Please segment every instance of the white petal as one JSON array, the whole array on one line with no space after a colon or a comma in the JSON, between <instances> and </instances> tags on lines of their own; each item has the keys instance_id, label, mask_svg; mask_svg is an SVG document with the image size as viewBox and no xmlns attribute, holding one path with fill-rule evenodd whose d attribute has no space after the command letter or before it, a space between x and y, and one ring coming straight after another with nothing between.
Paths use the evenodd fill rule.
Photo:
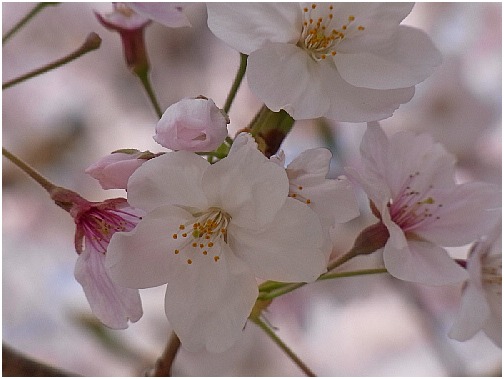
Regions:
<instances>
[{"instance_id":1,"label":"white petal","mask_svg":"<svg viewBox=\"0 0 504 379\"><path fill-rule=\"evenodd\" d=\"M365 51L352 54L337 54L334 58L335 63L342 78L353 86L376 89L390 89L411 87L421 82L431 75L435 67L441 63L441 55L429 38L423 31L405 26L400 26L396 34L392 51L380 52L376 53Z\"/></svg>"},{"instance_id":2,"label":"white petal","mask_svg":"<svg viewBox=\"0 0 504 379\"><path fill-rule=\"evenodd\" d=\"M180 245L184 242L180 238L174 239L173 234L179 233L179 226L185 223L193 217L185 210L171 206L165 206L156 209L146 215L133 231L126 233L115 233L110 242L106 256L106 268L111 278L116 282L126 287L133 288L146 288L158 286L167 283L170 273L173 269L173 259L181 260L175 254L175 249L180 249Z\"/></svg>"},{"instance_id":3,"label":"white petal","mask_svg":"<svg viewBox=\"0 0 504 379\"><path fill-rule=\"evenodd\" d=\"M332 226L335 222L340 223L346 222L360 215L357 201L351 183L345 178L341 178L336 180L327 179L321 184L314 186L307 185L303 187L303 194L311 200L310 208L314 210L321 219L324 225Z\"/></svg>"},{"instance_id":4,"label":"white petal","mask_svg":"<svg viewBox=\"0 0 504 379\"><path fill-rule=\"evenodd\" d=\"M501 194L499 189L496 185L474 182L460 185L448 193L441 191L432 191L432 196L435 200L438 207L433 215L436 219L429 223L422 224L413 231L428 240L444 246L461 246L475 240L479 237L488 233L496 223L501 213L500 206Z\"/></svg>"},{"instance_id":5,"label":"white petal","mask_svg":"<svg viewBox=\"0 0 504 379\"><path fill-rule=\"evenodd\" d=\"M329 110L322 115L338 121L359 122L380 120L390 117L400 104L410 101L413 96L415 89L411 87L399 89L383 90L370 89L353 86L341 78L333 62L327 60L323 62L319 62L320 71L318 73L318 77L322 82L325 88L322 94L330 100Z\"/></svg>"},{"instance_id":6,"label":"white petal","mask_svg":"<svg viewBox=\"0 0 504 379\"><path fill-rule=\"evenodd\" d=\"M85 249L78 257L75 267L75 278L82 286L93 313L102 323L113 329L124 329L128 327L128 321L135 322L139 320L143 314L140 296L138 290L121 287L113 282L107 274L104 267L105 255L96 251Z\"/></svg>"},{"instance_id":7,"label":"white petal","mask_svg":"<svg viewBox=\"0 0 504 379\"><path fill-rule=\"evenodd\" d=\"M348 18L351 14L355 19L348 27L345 38L337 45L338 52L351 53L366 51L380 51L389 49L399 28L399 24L410 12L413 7L414 3L401 3L397 2L391 3L368 3L341 2L333 4L333 25L343 25L348 23ZM355 29L359 26L363 26L366 31L359 31Z\"/></svg>"},{"instance_id":8,"label":"white petal","mask_svg":"<svg viewBox=\"0 0 504 379\"><path fill-rule=\"evenodd\" d=\"M238 51L248 55L270 42L296 43L300 36L302 22L301 7L296 3L244 3L207 3L208 19L208 27L216 36Z\"/></svg>"},{"instance_id":9,"label":"white petal","mask_svg":"<svg viewBox=\"0 0 504 379\"><path fill-rule=\"evenodd\" d=\"M323 182L325 179L329 171L330 162L332 155L328 149L322 148L316 148L314 149L309 149L303 152L292 161L287 167L289 179L302 179L306 184L312 177L315 182Z\"/></svg>"},{"instance_id":10,"label":"white petal","mask_svg":"<svg viewBox=\"0 0 504 379\"><path fill-rule=\"evenodd\" d=\"M183 12L183 8L188 4L180 3L150 3L134 2L127 5L136 12L157 22L165 26L174 28L179 27L192 26Z\"/></svg>"},{"instance_id":11,"label":"white petal","mask_svg":"<svg viewBox=\"0 0 504 379\"><path fill-rule=\"evenodd\" d=\"M409 281L430 285L446 285L460 282L468 278L467 272L452 259L444 249L427 241L411 240L406 240L404 233L396 224L391 221L385 205L382 208L383 223L387 226L390 236L384 248L383 255L385 266L390 274L399 279Z\"/></svg>"},{"instance_id":12,"label":"white petal","mask_svg":"<svg viewBox=\"0 0 504 379\"><path fill-rule=\"evenodd\" d=\"M249 228L258 229L272 221L278 211L282 206L288 194L288 180L284 169L273 162L269 161L257 148L256 144L251 136L247 134L241 134L235 141L228 157L210 166L204 174L202 182L210 206L219 207L229 214L232 218L232 223Z\"/></svg>"},{"instance_id":13,"label":"white petal","mask_svg":"<svg viewBox=\"0 0 504 379\"><path fill-rule=\"evenodd\" d=\"M201 180L204 172L210 165L206 160L196 154L184 151L180 151L165 154L147 161L133 173L128 182L127 193L128 191L128 202L133 206L149 211L160 206L170 204L197 207L202 209L207 207L206 199L201 187Z\"/></svg>"},{"instance_id":14,"label":"white petal","mask_svg":"<svg viewBox=\"0 0 504 379\"><path fill-rule=\"evenodd\" d=\"M274 111L285 110L295 119L308 119L322 116L327 112L329 105L329 100L325 95L322 76L320 70L321 65L316 62L302 49L292 44L271 43L250 54L248 59L247 78L249 86L253 93L265 103L267 107Z\"/></svg>"},{"instance_id":15,"label":"white petal","mask_svg":"<svg viewBox=\"0 0 504 379\"><path fill-rule=\"evenodd\" d=\"M469 282L463 292L460 309L457 317L448 334L449 337L460 341L465 341L469 339L482 329L490 314L489 306L481 289Z\"/></svg>"},{"instance_id":16,"label":"white petal","mask_svg":"<svg viewBox=\"0 0 504 379\"><path fill-rule=\"evenodd\" d=\"M326 271L326 259L323 250L325 246L325 237L318 216L307 206L296 200L288 198L284 205L278 213L276 218L264 231L255 233L250 230L230 225L229 232L229 244L235 254L247 262L256 276L264 279L288 282L295 282L300 281L307 282L314 281L320 275Z\"/></svg>"},{"instance_id":17,"label":"white petal","mask_svg":"<svg viewBox=\"0 0 504 379\"><path fill-rule=\"evenodd\" d=\"M165 309L168 320L181 341L183 347L190 351L197 351L203 348L211 352L222 352L230 348L239 337L255 302L258 292L256 280L240 261L233 257L227 246L223 245L224 251L220 254L220 258L217 263L210 257L202 257L190 265L184 265L173 271L168 284L165 301Z\"/></svg>"},{"instance_id":18,"label":"white petal","mask_svg":"<svg viewBox=\"0 0 504 379\"><path fill-rule=\"evenodd\" d=\"M430 188L442 189L450 189L455 187L454 175L455 157L447 152L442 145L433 141L432 136L426 133L418 135L412 132L406 131L402 131L390 136L388 153L386 162L382 172L386 177L394 197L404 191L405 183L411 174L416 174L414 181L410 183L410 187L416 191L422 193Z\"/></svg>"},{"instance_id":19,"label":"white petal","mask_svg":"<svg viewBox=\"0 0 504 379\"><path fill-rule=\"evenodd\" d=\"M358 170L352 167L346 167L345 171L349 177L362 186L368 197L378 206L384 201L388 202L392 195L386 179L387 165L387 160L389 145L387 137L377 122L371 122L368 126L364 134L360 147L360 151L362 158L362 168Z\"/></svg>"}]
</instances>

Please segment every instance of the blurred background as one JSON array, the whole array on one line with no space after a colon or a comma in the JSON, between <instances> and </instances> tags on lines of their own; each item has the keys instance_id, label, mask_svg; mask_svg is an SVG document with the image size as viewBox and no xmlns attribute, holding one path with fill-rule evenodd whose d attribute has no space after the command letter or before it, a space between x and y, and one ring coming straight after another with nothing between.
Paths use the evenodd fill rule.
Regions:
<instances>
[{"instance_id":1,"label":"blurred background","mask_svg":"<svg viewBox=\"0 0 504 379\"><path fill-rule=\"evenodd\" d=\"M92 11L111 12L111 3L65 3L45 9L3 46L2 73L4 82L74 51L92 30L103 38L101 48L61 68L2 92L2 144L57 184L76 191L93 202L126 194L119 190L104 191L84 170L101 157L119 148L164 151L152 138L157 118L139 82L125 67L119 35L101 27ZM4 158L3 162L2 237L3 258L2 329L4 343L47 363L86 376L137 376L152 366L164 347L171 329L163 311L164 287L141 290L145 316L123 332L102 328L92 315L82 290L72 275L77 257L73 245L74 224L69 215L52 203L44 190ZM282 339L320 376L448 376L501 375L501 351L482 332L463 344L446 337L459 305L460 287L428 287L404 283L384 274L366 277L348 278L312 284L275 300L266 315ZM500 3L418 3L404 23L425 29L443 54L444 62L429 79L417 86L415 98L382 123L387 134L406 129L430 133L458 158L458 181L479 180L501 184L501 137L502 7ZM193 28L169 29L154 23L146 29L146 41L152 67L151 80L163 110L184 97L207 96L222 108L239 63L239 54L214 37L206 27L206 10L204 4L193 4L185 10ZM223 354L191 353L181 349L175 361L174 376L299 376L302 372L254 325L249 323L236 347ZM325 146L333 150L332 176L342 175L344 166L359 164L358 147L366 125L319 120L298 122L282 146L289 161L306 148ZM249 91L245 79L230 112L230 134L246 126L262 104ZM363 216L338 228L334 235L336 255L347 250L360 230L375 221L360 190ZM35 5L30 3L2 3L3 35ZM378 266L379 256L358 258L345 268ZM449 250L454 257L465 258L468 247Z\"/></svg>"}]
</instances>

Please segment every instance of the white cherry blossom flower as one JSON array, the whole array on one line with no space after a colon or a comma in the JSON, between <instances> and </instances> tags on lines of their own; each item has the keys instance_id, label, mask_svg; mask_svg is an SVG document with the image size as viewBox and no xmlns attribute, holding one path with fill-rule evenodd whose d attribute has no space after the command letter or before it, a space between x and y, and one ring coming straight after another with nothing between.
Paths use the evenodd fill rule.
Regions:
<instances>
[{"instance_id":1,"label":"white cherry blossom flower","mask_svg":"<svg viewBox=\"0 0 504 379\"><path fill-rule=\"evenodd\" d=\"M105 263L112 278L122 285L132 288L154 287L167 283L165 309L168 320L186 349L194 351L204 348L212 352L220 352L229 348L240 335L258 295L256 278L279 281L313 281L326 270L327 260L323 251L325 240L321 224L316 214L305 204L288 197L289 185L285 170L270 161L258 151L257 146L250 135L241 134L236 139L227 157L212 165L196 154L185 151L172 152L150 160L135 171L128 183L128 202L148 213L131 233L116 233L111 241Z\"/></svg>"},{"instance_id":2,"label":"white cherry blossom flower","mask_svg":"<svg viewBox=\"0 0 504 379\"><path fill-rule=\"evenodd\" d=\"M390 274L400 279L426 284L439 285L461 282L467 278L465 270L452 260L442 246L462 246L475 240L493 226L499 215L500 192L495 185L474 182L456 185L454 178L454 158L449 154L427 134L415 135L411 132L400 132L388 139L378 123L369 123L360 147L364 166L360 171L347 167L347 173L361 184L371 201L373 212L384 226L383 233L388 233L383 251L384 264Z\"/></svg>"},{"instance_id":3,"label":"white cherry blossom flower","mask_svg":"<svg viewBox=\"0 0 504 379\"><path fill-rule=\"evenodd\" d=\"M449 337L462 341L468 340L475 335L478 331L483 330L496 345L502 347L502 250L500 234L501 228L500 223L491 236L476 242L471 250L466 264L469 276L469 280L464 285L459 314L449 333Z\"/></svg>"},{"instance_id":4,"label":"white cherry blossom flower","mask_svg":"<svg viewBox=\"0 0 504 379\"><path fill-rule=\"evenodd\" d=\"M154 140L161 145L172 150L182 150L196 152L208 152L217 149L224 141L228 134L227 125L228 121L227 117L215 104L212 99L200 98L186 98L168 107L156 125Z\"/></svg>"},{"instance_id":5,"label":"white cherry blossom flower","mask_svg":"<svg viewBox=\"0 0 504 379\"><path fill-rule=\"evenodd\" d=\"M307 119L323 116L340 121L358 122L378 120L389 117L399 105L408 102L414 94L414 86L427 78L441 61L440 54L426 34L420 30L400 24L413 8L413 3L316 3L310 4L288 3L208 3L208 27L219 38L235 49L249 56L247 70L248 84L252 91L273 111L285 110L295 119Z\"/></svg>"}]
</instances>

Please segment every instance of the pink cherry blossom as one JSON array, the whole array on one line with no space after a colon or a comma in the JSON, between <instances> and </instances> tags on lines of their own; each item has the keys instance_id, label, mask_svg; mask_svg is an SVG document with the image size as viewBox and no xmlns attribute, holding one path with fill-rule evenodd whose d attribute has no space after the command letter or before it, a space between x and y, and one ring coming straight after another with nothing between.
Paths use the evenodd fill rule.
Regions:
<instances>
[{"instance_id":1,"label":"pink cherry blossom","mask_svg":"<svg viewBox=\"0 0 504 379\"><path fill-rule=\"evenodd\" d=\"M373 228L386 234L383 255L385 266L392 275L400 279L427 284L438 285L460 282L467 279L467 272L450 258L443 246L462 246L475 240L486 232L496 221L499 215L500 192L496 186L484 183L468 183L456 185L454 178L454 159L440 144L434 143L431 137L425 134L417 136L410 132L400 132L388 139L378 123L369 123L360 146L363 166L359 171L348 167L347 172L362 186L371 201L373 212L386 228Z\"/></svg>"},{"instance_id":2,"label":"pink cherry blossom","mask_svg":"<svg viewBox=\"0 0 504 379\"><path fill-rule=\"evenodd\" d=\"M148 158L140 158L145 154L137 150L131 152L115 152L102 158L87 168L85 172L94 178L98 180L103 189L126 189L128 180L132 173L145 162Z\"/></svg>"},{"instance_id":3,"label":"pink cherry blossom","mask_svg":"<svg viewBox=\"0 0 504 379\"><path fill-rule=\"evenodd\" d=\"M180 101L172 105L166 110L156 126L154 140L164 147L174 150L182 150L194 152L207 152L218 148L228 135L227 125L228 121L227 117L215 104L211 99L201 98L192 99L188 98Z\"/></svg>"},{"instance_id":4,"label":"pink cherry blossom","mask_svg":"<svg viewBox=\"0 0 504 379\"><path fill-rule=\"evenodd\" d=\"M140 220L143 211L130 207L126 200L122 198L109 199L102 202L89 202L74 192L58 187L51 195L52 199L60 206L69 212L76 224L75 241L75 248L79 256L77 260L74 273L77 281L81 284L92 311L99 320L109 327L115 329L124 329L128 327L128 321L135 322L139 320L143 314L141 302L138 290L123 287L113 282L105 270L104 262L111 237L118 231L131 231Z\"/></svg>"}]
</instances>

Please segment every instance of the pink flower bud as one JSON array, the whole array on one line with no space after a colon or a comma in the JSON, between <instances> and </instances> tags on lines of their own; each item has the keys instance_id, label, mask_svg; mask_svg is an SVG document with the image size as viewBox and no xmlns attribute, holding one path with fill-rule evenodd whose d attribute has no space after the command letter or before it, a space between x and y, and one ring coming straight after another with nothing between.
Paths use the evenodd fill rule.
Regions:
<instances>
[{"instance_id":1,"label":"pink flower bud","mask_svg":"<svg viewBox=\"0 0 504 379\"><path fill-rule=\"evenodd\" d=\"M219 147L225 139L228 134L227 127L228 120L226 115L219 109L211 99L201 98L194 99L184 99L172 105L166 110L156 126L156 135L153 137L156 142L165 147L174 150L182 150L196 152L201 152L212 151Z\"/></svg>"},{"instance_id":2,"label":"pink flower bud","mask_svg":"<svg viewBox=\"0 0 504 379\"><path fill-rule=\"evenodd\" d=\"M120 152L116 152L108 155L102 158L98 161L87 168L85 172L94 178L98 180L103 189L126 189L128 180L135 170L143 164L147 159L144 153L134 149L132 153Z\"/></svg>"}]
</instances>

